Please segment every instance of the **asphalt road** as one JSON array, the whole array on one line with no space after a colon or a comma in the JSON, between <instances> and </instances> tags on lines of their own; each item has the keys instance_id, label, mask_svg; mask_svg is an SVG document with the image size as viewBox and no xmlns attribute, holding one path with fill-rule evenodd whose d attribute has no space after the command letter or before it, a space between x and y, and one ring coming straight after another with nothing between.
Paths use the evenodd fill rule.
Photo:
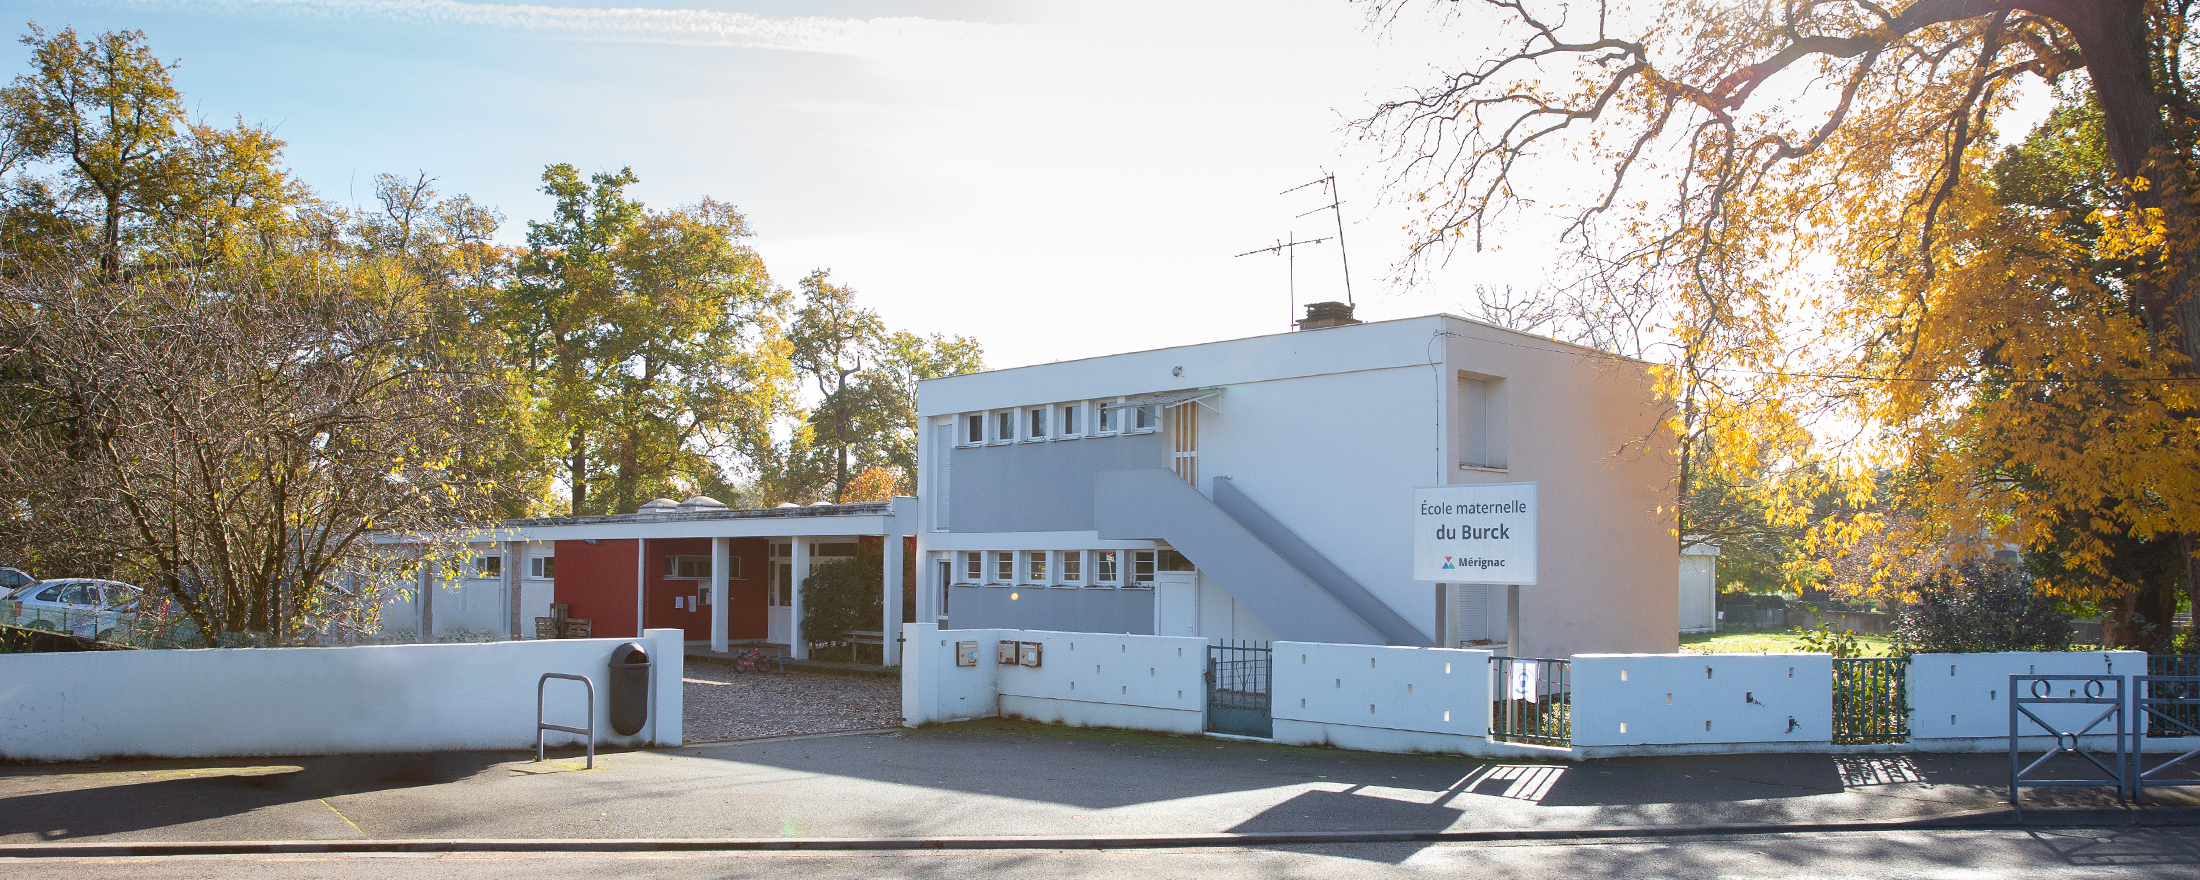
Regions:
<instances>
[{"instance_id":1,"label":"asphalt road","mask_svg":"<svg viewBox=\"0 0 2200 880\"><path fill-rule=\"evenodd\" d=\"M969 853L791 853L578 855L288 856L0 860L0 871L9 877L144 880L187 878L382 880L393 875L409 878L756 878L760 880L892 880L926 878L1045 880L1156 880L1160 878L1354 880L1493 877L1517 880L1605 877L1651 880L1663 878L1794 878L1798 880L1998 880L2005 878L2188 878L2200 875L2200 829L2120 829L2007 832L1903 832L1547 843L1287 847L1270 850L1012 851Z\"/></svg>"},{"instance_id":2,"label":"asphalt road","mask_svg":"<svg viewBox=\"0 0 2200 880\"><path fill-rule=\"evenodd\" d=\"M132 761L0 767L0 842L319 840L417 838L758 838L1184 834L1217 832L1410 831L1899 820L2000 807L2008 774L2005 755L1743 756L1594 761L1567 765L1482 762L1459 757L1390 755L987 722L926 730L603 755L592 772L568 755L541 765L512 754L385 755L192 761ZM2027 803L2114 804L2107 790L2070 788L2027 794ZM2190 789L2149 796L2191 803Z\"/></svg>"}]
</instances>

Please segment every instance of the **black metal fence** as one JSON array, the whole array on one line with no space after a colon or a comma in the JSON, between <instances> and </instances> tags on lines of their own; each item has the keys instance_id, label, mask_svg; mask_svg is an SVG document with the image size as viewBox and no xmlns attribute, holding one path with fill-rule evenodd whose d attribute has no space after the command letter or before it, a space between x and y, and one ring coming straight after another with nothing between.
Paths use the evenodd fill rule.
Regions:
<instances>
[{"instance_id":1,"label":"black metal fence","mask_svg":"<svg viewBox=\"0 0 2200 880\"><path fill-rule=\"evenodd\" d=\"M2143 713L2146 723L2145 736L2156 738L2194 736L2192 731L2200 728L2200 707L2182 701L2186 698L2200 696L2200 688L2190 683L2171 681L2152 681L2140 683L2141 691L2137 696L2143 699L2151 697L2163 700L2154 711ZM2148 657L2147 675L2151 677L2200 677L2200 655L2153 655Z\"/></svg>"},{"instance_id":2,"label":"black metal fence","mask_svg":"<svg viewBox=\"0 0 2200 880\"><path fill-rule=\"evenodd\" d=\"M1494 695L1490 735L1493 740L1567 746L1571 737L1571 707L1570 662L1566 660L1531 658L1491 657Z\"/></svg>"},{"instance_id":3,"label":"black metal fence","mask_svg":"<svg viewBox=\"0 0 2200 880\"><path fill-rule=\"evenodd\" d=\"M1833 742L1837 744L1905 743L1909 736L1909 711L1906 683L1907 658L1858 658L1833 660Z\"/></svg>"}]
</instances>

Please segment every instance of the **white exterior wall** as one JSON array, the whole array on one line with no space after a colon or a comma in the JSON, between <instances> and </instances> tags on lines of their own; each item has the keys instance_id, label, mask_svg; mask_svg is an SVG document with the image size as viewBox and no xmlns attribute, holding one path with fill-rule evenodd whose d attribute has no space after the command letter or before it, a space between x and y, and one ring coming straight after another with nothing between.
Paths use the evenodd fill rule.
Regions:
<instances>
[{"instance_id":1,"label":"white exterior wall","mask_svg":"<svg viewBox=\"0 0 2200 880\"><path fill-rule=\"evenodd\" d=\"M1431 403L1436 373L1430 366L1416 365L1236 384L1209 402L1217 412L1199 412L1198 489L1211 497L1213 477L1226 476L1241 491L1433 640L1436 631L1433 585L1413 580L1411 566L1413 489L1441 482L1433 461L1437 436Z\"/></svg>"},{"instance_id":2,"label":"white exterior wall","mask_svg":"<svg viewBox=\"0 0 2200 880\"><path fill-rule=\"evenodd\" d=\"M522 749L534 745L537 679L545 671L586 675L595 682L598 743L609 745L678 745L681 741L683 643L679 629L657 629L647 635L653 666L651 722L635 737L616 737L610 729L608 664L612 651L628 639L270 649L214 649L0 655L0 702L10 707L7 724L0 728L0 756L10 760L64 761L120 757L200 757ZM550 681L547 720L578 727L584 698L578 682ZM579 737L551 732L550 743L578 744Z\"/></svg>"},{"instance_id":3,"label":"white exterior wall","mask_svg":"<svg viewBox=\"0 0 2200 880\"><path fill-rule=\"evenodd\" d=\"M1830 747L1832 732L1832 657L1825 654L1579 655L1572 662L1572 735L1576 747L1707 744L1807 744Z\"/></svg>"},{"instance_id":4,"label":"white exterior wall","mask_svg":"<svg viewBox=\"0 0 2200 880\"><path fill-rule=\"evenodd\" d=\"M1413 580L1410 562L1413 489L1450 483L1536 481L1543 506L1541 585L1523 589L1523 649L1528 655L1561 657L1595 651L1669 651L1677 649L1677 552L1672 533L1673 441L1657 429L1663 414L1642 364L1446 316L1432 316L1092 358L929 380L921 384L920 461L936 462L937 417L996 409L1218 386L1224 393L1192 408L1198 410L1198 489L1211 496L1213 477L1228 476L1236 487L1426 635L1438 633L1434 585ZM1502 377L1504 469L1463 471L1457 467L1456 378L1461 370ZM934 532L930 504L921 505L920 551L1150 547L1150 542L1101 542L1093 532ZM1503 587L1490 589L1492 637L1503 635Z\"/></svg>"},{"instance_id":5,"label":"white exterior wall","mask_svg":"<svg viewBox=\"0 0 2200 880\"><path fill-rule=\"evenodd\" d=\"M1477 754L1485 752L1490 699L1490 651L1341 645L1279 641L1273 645L1272 714L1277 742L1386 751L1438 751Z\"/></svg>"},{"instance_id":6,"label":"white exterior wall","mask_svg":"<svg viewBox=\"0 0 2200 880\"><path fill-rule=\"evenodd\" d=\"M1445 383L1439 393L1447 437L1443 483L1472 484L1533 481L1539 485L1539 584L1521 588L1521 635L1523 656L1559 658L1597 652L1662 653L1678 650L1678 552L1673 515L1676 481L1675 440L1658 426L1666 413L1643 364L1454 318L1444 318ZM1491 395L1492 431L1501 431L1504 456L1502 469L1461 469L1456 453L1457 376L1461 372L1504 379ZM1402 531L1411 511L1401 505L1386 527Z\"/></svg>"},{"instance_id":7,"label":"white exterior wall","mask_svg":"<svg viewBox=\"0 0 2200 880\"><path fill-rule=\"evenodd\" d=\"M2136 651L2101 652L2011 652L1976 654L1913 654L1907 670L1908 697L1911 707L1911 741L1979 739L1984 750L2008 747L2010 675L2143 675L2146 671L2146 654ZM2035 707L2036 714L2052 723L2082 726L2106 706L2048 705ZM2024 728L2028 735L2039 730L2026 720Z\"/></svg>"}]
</instances>

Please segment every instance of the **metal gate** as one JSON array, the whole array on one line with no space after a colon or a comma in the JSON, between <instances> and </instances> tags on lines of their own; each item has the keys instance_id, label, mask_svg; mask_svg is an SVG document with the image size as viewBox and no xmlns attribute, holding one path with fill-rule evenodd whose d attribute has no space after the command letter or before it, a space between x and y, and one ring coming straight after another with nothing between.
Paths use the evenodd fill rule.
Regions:
<instances>
[{"instance_id":1,"label":"metal gate","mask_svg":"<svg viewBox=\"0 0 2200 880\"><path fill-rule=\"evenodd\" d=\"M1217 733L1271 739L1273 735L1271 692L1272 650L1265 642L1208 645L1206 730Z\"/></svg>"},{"instance_id":2,"label":"metal gate","mask_svg":"<svg viewBox=\"0 0 2200 880\"><path fill-rule=\"evenodd\" d=\"M2021 807L2020 788L2030 786L2114 786L2120 801L2125 799L2131 767L2126 709L2126 677L2111 675L2011 675L2009 684L2010 704L2009 719L2010 805ZM2103 775L2096 777L2049 776L2041 772L2055 757L2072 756L2082 761L2079 772L2088 764ZM2052 736L2054 744L2028 765L2020 761L2024 737ZM2113 738L2113 755L2100 748L2100 740ZM2036 709L2049 712L2050 718L2042 718ZM2073 707L2067 712L2054 711L2061 706Z\"/></svg>"},{"instance_id":3,"label":"metal gate","mask_svg":"<svg viewBox=\"0 0 2200 880\"><path fill-rule=\"evenodd\" d=\"M1909 734L1909 709L1906 693L1906 658L1861 658L1833 660L1833 743L1841 744L1899 743L1907 741Z\"/></svg>"},{"instance_id":4,"label":"metal gate","mask_svg":"<svg viewBox=\"0 0 2200 880\"><path fill-rule=\"evenodd\" d=\"M2134 740L2130 755L2129 779L2134 801L2143 801L2146 787L2163 785L2188 786L2197 784L2192 777L2169 776L2167 772L2200 756L2200 747L2187 748L2181 753L2149 765L2145 753L2145 745L2148 738L2173 737L2200 737L2200 723L2194 722L2196 712L2200 712L2200 675L2149 675L2133 677L2134 706L2139 716L2133 720Z\"/></svg>"},{"instance_id":5,"label":"metal gate","mask_svg":"<svg viewBox=\"0 0 2200 880\"><path fill-rule=\"evenodd\" d=\"M1565 746L1570 744L1570 662L1566 660L1527 658L1491 657L1495 698L1491 719L1491 738L1496 740Z\"/></svg>"}]
</instances>

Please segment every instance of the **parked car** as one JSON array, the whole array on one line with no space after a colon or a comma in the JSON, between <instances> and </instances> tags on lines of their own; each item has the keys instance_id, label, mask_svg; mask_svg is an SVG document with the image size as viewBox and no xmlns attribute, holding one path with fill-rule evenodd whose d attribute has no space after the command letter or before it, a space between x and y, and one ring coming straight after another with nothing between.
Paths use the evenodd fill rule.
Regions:
<instances>
[{"instance_id":1,"label":"parked car","mask_svg":"<svg viewBox=\"0 0 2200 880\"><path fill-rule=\"evenodd\" d=\"M39 580L26 571L12 567L0 567L0 595L10 594L17 590L35 583Z\"/></svg>"},{"instance_id":2,"label":"parked car","mask_svg":"<svg viewBox=\"0 0 2200 880\"><path fill-rule=\"evenodd\" d=\"M106 639L117 626L125 623L134 616L145 594L139 587L117 581L80 578L42 580L17 590L8 596L0 610L12 625L33 629L69 633L83 638Z\"/></svg>"}]
</instances>

